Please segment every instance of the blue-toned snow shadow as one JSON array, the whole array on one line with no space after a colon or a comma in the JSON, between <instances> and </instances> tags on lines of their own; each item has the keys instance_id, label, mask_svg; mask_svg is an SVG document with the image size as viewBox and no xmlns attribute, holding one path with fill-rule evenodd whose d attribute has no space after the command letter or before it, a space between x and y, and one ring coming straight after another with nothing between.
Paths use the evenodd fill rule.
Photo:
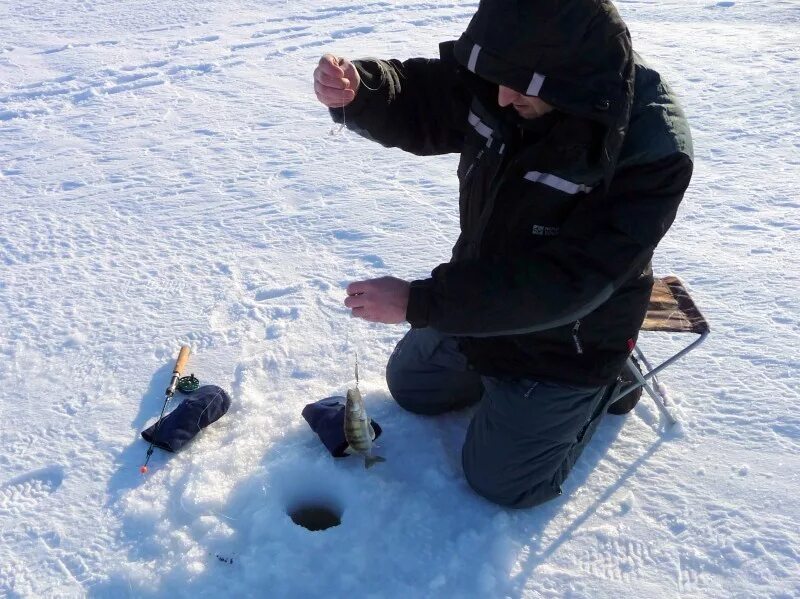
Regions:
<instances>
[{"instance_id":1,"label":"blue-toned snow shadow","mask_svg":"<svg viewBox=\"0 0 800 599\"><path fill-rule=\"evenodd\" d=\"M201 507L181 504L184 487L197 473L190 468L177 478L168 480L166 511L158 520L133 513L123 517L121 535L128 543L130 563L156 560L165 547L158 542L167 518L170 530L186 531L202 551L204 570L188 578L182 567L162 573L158 585L144 589L139 581L130 586L122 572L89 590L92 597L149 596L241 593L248 597L257 588L272 596L317 596L332 589L339 595L354 593L365 587L413 596L520 596L536 574L654 454L669 437L662 435L606 488L594 483L592 502L577 513L570 495L585 485L598 464L602 462L629 418L605 416L564 485L565 495L541 506L519 511L498 507L473 493L460 470L460 447L473 410L425 418L403 411L384 390L366 391L364 396L372 415L385 429L377 448L388 460L366 471L358 458L333 459L300 416L265 449L252 474L238 482L222 505ZM341 525L314 533L297 526L288 515L293 508L307 504L327 507L341 517ZM230 534L210 535L202 524L212 515ZM144 455L143 444L137 444L129 469L137 477L138 460ZM517 547L527 547L525 556L518 555Z\"/></svg>"},{"instance_id":2,"label":"blue-toned snow shadow","mask_svg":"<svg viewBox=\"0 0 800 599\"><path fill-rule=\"evenodd\" d=\"M588 506L570 520L567 526L549 541L543 540L545 530L549 522L556 517L569 501L572 493L584 485L597 466L604 458L629 419L639 417L639 408L624 418L606 414L564 485L564 496L536 508L532 530L527 530L524 538L520 538L521 544L528 544L527 556L517 563L517 572L509 578L506 592L511 596L522 596L528 580L536 575L536 569L545 564L601 508L607 505L615 493L623 487L657 452L664 443L682 438L680 429L663 429L666 421L659 415L655 420L644 418L645 423L657 434L651 445L618 475L613 483L601 491ZM619 515L626 513L623 508Z\"/></svg>"},{"instance_id":3,"label":"blue-toned snow shadow","mask_svg":"<svg viewBox=\"0 0 800 599\"><path fill-rule=\"evenodd\" d=\"M138 468L145 462L148 445L139 435L149 420L157 418L161 410L174 365L174 360L166 363L155 372L139 403L139 411L131 423L135 436L134 441L119 454L115 461L116 471L109 480L107 487L107 505L113 504L122 493L141 484L144 479ZM150 463L156 467L168 458L160 449L155 449ZM166 414L182 400L182 395L177 393L168 404Z\"/></svg>"}]
</instances>

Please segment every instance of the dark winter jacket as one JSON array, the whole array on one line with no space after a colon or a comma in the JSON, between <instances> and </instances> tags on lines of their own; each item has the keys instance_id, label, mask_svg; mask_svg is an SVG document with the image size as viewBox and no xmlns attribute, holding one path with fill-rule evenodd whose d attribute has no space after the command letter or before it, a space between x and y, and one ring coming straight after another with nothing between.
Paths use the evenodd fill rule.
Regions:
<instances>
[{"instance_id":1,"label":"dark winter jacket","mask_svg":"<svg viewBox=\"0 0 800 599\"><path fill-rule=\"evenodd\" d=\"M692 173L691 136L681 109L661 77L632 52L626 27L610 2L598 0L523 2L484 0L459 41L440 44L440 59L366 60L356 62L364 84L346 110L346 126L371 139L421 155L460 152L460 234L450 262L434 268L430 278L412 282L407 318L413 327L430 326L444 333L462 337L460 345L475 370L487 375L525 377L579 385L605 385L616 378L635 340L645 314L652 284L650 261L655 247L672 223ZM497 83L543 99L558 109L538 119L522 120L512 108L502 109L497 106ZM334 120L342 121L342 109L331 111Z\"/></svg>"}]
</instances>

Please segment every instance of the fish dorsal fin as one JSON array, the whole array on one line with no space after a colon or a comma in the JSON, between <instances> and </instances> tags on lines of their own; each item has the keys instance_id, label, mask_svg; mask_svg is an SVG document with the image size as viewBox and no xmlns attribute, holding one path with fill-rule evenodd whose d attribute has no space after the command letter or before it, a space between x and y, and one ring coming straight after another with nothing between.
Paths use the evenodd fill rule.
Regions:
<instances>
[{"instance_id":1,"label":"fish dorsal fin","mask_svg":"<svg viewBox=\"0 0 800 599\"><path fill-rule=\"evenodd\" d=\"M387 460L381 456L373 455L365 456L365 468L367 469L377 463L384 462Z\"/></svg>"}]
</instances>

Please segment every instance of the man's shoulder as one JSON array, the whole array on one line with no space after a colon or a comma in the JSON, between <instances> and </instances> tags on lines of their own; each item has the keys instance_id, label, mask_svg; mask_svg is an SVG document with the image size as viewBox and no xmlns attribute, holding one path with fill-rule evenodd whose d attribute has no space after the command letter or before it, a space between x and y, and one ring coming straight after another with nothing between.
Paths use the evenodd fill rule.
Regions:
<instances>
[{"instance_id":1,"label":"man's shoulder","mask_svg":"<svg viewBox=\"0 0 800 599\"><path fill-rule=\"evenodd\" d=\"M636 54L635 70L634 99L627 134L619 156L618 169L658 161L673 154L684 154L691 159L693 155L692 139L688 122L678 99L662 76Z\"/></svg>"}]
</instances>

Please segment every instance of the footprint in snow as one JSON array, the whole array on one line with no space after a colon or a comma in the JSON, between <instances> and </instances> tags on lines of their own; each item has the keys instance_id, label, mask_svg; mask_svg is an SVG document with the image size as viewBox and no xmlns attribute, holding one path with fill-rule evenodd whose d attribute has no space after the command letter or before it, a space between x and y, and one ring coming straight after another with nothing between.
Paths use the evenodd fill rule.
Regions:
<instances>
[{"instance_id":1,"label":"footprint in snow","mask_svg":"<svg viewBox=\"0 0 800 599\"><path fill-rule=\"evenodd\" d=\"M361 259L367 264L375 268L384 268L385 264L382 258L376 255L369 254L361 256Z\"/></svg>"},{"instance_id":2,"label":"footprint in snow","mask_svg":"<svg viewBox=\"0 0 800 599\"><path fill-rule=\"evenodd\" d=\"M56 491L62 484L64 477L64 469L58 465L52 465L41 469L29 472L9 480L0 487L0 514L14 514L33 509L40 500Z\"/></svg>"},{"instance_id":3,"label":"footprint in snow","mask_svg":"<svg viewBox=\"0 0 800 599\"><path fill-rule=\"evenodd\" d=\"M371 33L374 31L374 27L370 26L363 26L359 27L356 27L335 31L330 34L333 39L340 39L353 36Z\"/></svg>"},{"instance_id":4,"label":"footprint in snow","mask_svg":"<svg viewBox=\"0 0 800 599\"><path fill-rule=\"evenodd\" d=\"M261 302L289 295L296 293L300 290L300 286L289 286L291 287L279 288L264 288L256 292L255 296L255 300Z\"/></svg>"},{"instance_id":5,"label":"footprint in snow","mask_svg":"<svg viewBox=\"0 0 800 599\"><path fill-rule=\"evenodd\" d=\"M350 230L334 230L332 233L335 239L339 240L350 241L360 241L365 239L369 236L366 234L358 231Z\"/></svg>"}]
</instances>

